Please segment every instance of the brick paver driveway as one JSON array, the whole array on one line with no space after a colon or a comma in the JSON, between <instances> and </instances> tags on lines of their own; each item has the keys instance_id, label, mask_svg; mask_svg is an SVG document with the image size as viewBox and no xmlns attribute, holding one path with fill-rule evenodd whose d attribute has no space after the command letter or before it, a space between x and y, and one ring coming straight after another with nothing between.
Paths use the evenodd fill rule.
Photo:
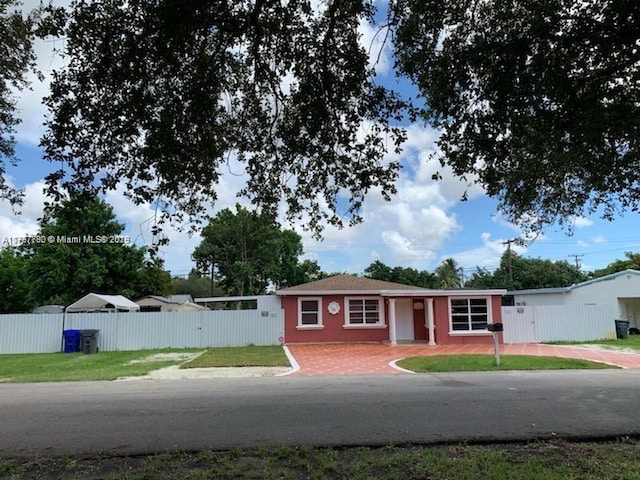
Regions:
<instances>
[{"instance_id":1,"label":"brick paver driveway","mask_svg":"<svg viewBox=\"0 0 640 480\"><path fill-rule=\"evenodd\" d=\"M353 344L319 344L289 345L288 349L300 369L291 374L307 376L328 375L393 374L406 373L392 366L390 362L413 356L457 354L493 354L493 345L446 345L438 346L416 345L405 345L393 346L385 344L363 343ZM500 353L506 355L512 354L525 355L550 356L582 359L603 362L626 368L640 369L640 354L604 350L573 346L562 346L535 344L509 344L500 346Z\"/></svg>"}]
</instances>

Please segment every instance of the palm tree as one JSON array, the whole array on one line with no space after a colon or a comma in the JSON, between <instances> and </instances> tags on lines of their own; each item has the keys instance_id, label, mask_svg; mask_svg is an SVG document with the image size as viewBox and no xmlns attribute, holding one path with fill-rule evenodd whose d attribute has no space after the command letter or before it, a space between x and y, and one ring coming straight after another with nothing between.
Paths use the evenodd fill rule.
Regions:
<instances>
[{"instance_id":1,"label":"palm tree","mask_svg":"<svg viewBox=\"0 0 640 480\"><path fill-rule=\"evenodd\" d=\"M438 279L441 288L462 288L462 280L463 270L453 258L447 258L436 268L435 273Z\"/></svg>"}]
</instances>

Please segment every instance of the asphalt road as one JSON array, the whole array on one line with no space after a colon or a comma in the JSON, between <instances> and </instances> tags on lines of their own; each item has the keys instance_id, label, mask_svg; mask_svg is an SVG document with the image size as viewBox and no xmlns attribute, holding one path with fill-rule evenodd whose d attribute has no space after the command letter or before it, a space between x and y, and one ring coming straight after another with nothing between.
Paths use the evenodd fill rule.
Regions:
<instances>
[{"instance_id":1,"label":"asphalt road","mask_svg":"<svg viewBox=\"0 0 640 480\"><path fill-rule=\"evenodd\" d=\"M138 454L171 450L224 449L239 447L314 444L319 445L373 445L470 441L495 441L552 437L591 437L640 434L640 370L578 371L474 373L340 377L299 377L110 382L88 382L33 384L0 384L0 456L71 454Z\"/></svg>"}]
</instances>

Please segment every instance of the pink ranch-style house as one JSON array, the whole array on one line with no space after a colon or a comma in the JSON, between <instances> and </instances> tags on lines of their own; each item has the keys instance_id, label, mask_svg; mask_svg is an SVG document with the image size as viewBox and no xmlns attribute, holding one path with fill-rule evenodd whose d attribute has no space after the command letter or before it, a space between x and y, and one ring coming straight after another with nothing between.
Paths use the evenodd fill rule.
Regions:
<instances>
[{"instance_id":1,"label":"pink ranch-style house","mask_svg":"<svg viewBox=\"0 0 640 480\"><path fill-rule=\"evenodd\" d=\"M320 280L283 289L275 293L281 297L285 320L285 343L356 342L388 342L392 344L407 342L424 342L430 345L447 344L489 343L493 341L492 333L487 330L487 323L501 323L501 300L505 290L448 289L436 290L348 275L337 275Z\"/></svg>"}]
</instances>

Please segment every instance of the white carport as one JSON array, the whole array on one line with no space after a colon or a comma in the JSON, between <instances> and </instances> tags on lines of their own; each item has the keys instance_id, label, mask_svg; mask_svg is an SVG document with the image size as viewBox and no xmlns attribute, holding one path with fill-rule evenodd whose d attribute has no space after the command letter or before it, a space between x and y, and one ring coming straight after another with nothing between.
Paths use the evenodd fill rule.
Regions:
<instances>
[{"instance_id":1,"label":"white carport","mask_svg":"<svg viewBox=\"0 0 640 480\"><path fill-rule=\"evenodd\" d=\"M117 311L132 312L140 310L140 306L122 295L110 295L90 293L65 308L65 311L69 313L80 312L100 312Z\"/></svg>"}]
</instances>

